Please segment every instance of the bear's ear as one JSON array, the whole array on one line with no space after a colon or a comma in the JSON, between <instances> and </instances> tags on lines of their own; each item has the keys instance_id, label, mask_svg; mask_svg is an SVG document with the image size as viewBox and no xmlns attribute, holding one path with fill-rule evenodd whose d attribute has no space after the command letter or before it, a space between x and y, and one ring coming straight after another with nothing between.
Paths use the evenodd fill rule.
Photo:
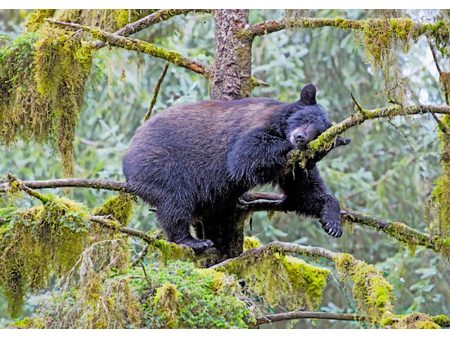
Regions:
<instances>
[{"instance_id":1,"label":"bear's ear","mask_svg":"<svg viewBox=\"0 0 450 338\"><path fill-rule=\"evenodd\" d=\"M306 105L312 105L316 104L316 88L313 84L309 83L304 86L301 91L300 98L300 102Z\"/></svg>"}]
</instances>

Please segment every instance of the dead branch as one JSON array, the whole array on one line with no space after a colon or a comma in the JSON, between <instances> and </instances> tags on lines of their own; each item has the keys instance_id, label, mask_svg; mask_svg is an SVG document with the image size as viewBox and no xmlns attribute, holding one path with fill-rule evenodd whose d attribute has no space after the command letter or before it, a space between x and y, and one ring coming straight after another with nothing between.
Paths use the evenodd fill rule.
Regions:
<instances>
[{"instance_id":1,"label":"dead branch","mask_svg":"<svg viewBox=\"0 0 450 338\"><path fill-rule=\"evenodd\" d=\"M305 319L324 319L331 320L354 321L368 321L366 317L362 315L346 313L334 313L320 312L298 311L293 311L291 312L282 313L274 314L269 314L258 318L257 317L255 327L263 324L268 324L281 321L291 320L304 318Z\"/></svg>"},{"instance_id":2,"label":"dead branch","mask_svg":"<svg viewBox=\"0 0 450 338\"><path fill-rule=\"evenodd\" d=\"M147 243L152 245L155 241L155 239L144 232L136 229L129 228L123 227L115 220L107 216L101 216L91 215L89 218L91 221L96 223L111 230L122 232L122 233L139 238L143 240Z\"/></svg>"},{"instance_id":3,"label":"dead branch","mask_svg":"<svg viewBox=\"0 0 450 338\"><path fill-rule=\"evenodd\" d=\"M157 97L159 93L160 88L168 69L170 63L166 61L166 63L161 74L158 79L153 91L153 95L151 103L144 117L144 121L148 120L150 117L152 113L153 108L156 103Z\"/></svg>"},{"instance_id":4,"label":"dead branch","mask_svg":"<svg viewBox=\"0 0 450 338\"><path fill-rule=\"evenodd\" d=\"M108 190L133 193L127 189L125 182L113 181L114 180L94 179L72 178L66 179L59 179L36 181L26 181L18 180L22 186L32 189L62 188L71 187L87 188ZM6 192L12 189L11 182L7 182L0 184L0 192Z\"/></svg>"}]
</instances>

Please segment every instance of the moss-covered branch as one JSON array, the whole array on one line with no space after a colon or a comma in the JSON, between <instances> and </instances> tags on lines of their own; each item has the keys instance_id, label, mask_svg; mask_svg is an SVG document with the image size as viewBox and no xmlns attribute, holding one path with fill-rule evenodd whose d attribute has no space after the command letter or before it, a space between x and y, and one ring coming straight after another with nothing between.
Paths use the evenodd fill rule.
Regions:
<instances>
[{"instance_id":1,"label":"moss-covered branch","mask_svg":"<svg viewBox=\"0 0 450 338\"><path fill-rule=\"evenodd\" d=\"M409 105L407 106L393 105L390 106L369 110L358 107L356 113L348 117L344 120L334 125L323 133L317 138L309 143L305 151L294 151L291 155L290 162L304 164L309 158L313 158L316 153L329 150L332 146L337 136L341 134L350 128L361 124L367 120L381 118L391 118L397 116L404 116L430 113L432 112L436 114L450 114L450 106L446 105Z\"/></svg>"},{"instance_id":2,"label":"moss-covered branch","mask_svg":"<svg viewBox=\"0 0 450 338\"><path fill-rule=\"evenodd\" d=\"M338 17L336 18L314 18L307 17L303 18L288 18L277 20L271 20L250 26L240 31L242 37L253 39L252 38L276 32L289 28L310 28L308 29L327 27L332 27L340 29L363 30L368 29L372 26L380 25L385 23L387 19L377 19L371 18L360 20L346 19ZM390 24L394 29L394 33L403 39L404 35L408 35L410 31L414 33L416 37L426 34L433 34L442 29L448 29L449 22L442 20L432 24L428 23L416 23L412 20L408 18L393 18L388 20Z\"/></svg>"},{"instance_id":3,"label":"moss-covered branch","mask_svg":"<svg viewBox=\"0 0 450 338\"><path fill-rule=\"evenodd\" d=\"M444 257L450 258L450 238L444 238L441 236L431 236L408 226L404 223L387 221L378 218L364 213L348 209L342 211L342 222L352 223L371 227L386 234L413 249L418 246L421 246L432 250L440 254ZM283 203L285 198L282 194L264 193L246 193L240 200L240 206L245 209L253 212L258 211L276 211L283 212L287 211Z\"/></svg>"},{"instance_id":4,"label":"moss-covered branch","mask_svg":"<svg viewBox=\"0 0 450 338\"><path fill-rule=\"evenodd\" d=\"M98 28L78 24L69 22L65 22L52 20L48 20L50 23L71 28L77 30L82 30L90 33L95 38L109 44L109 45L134 51L140 52L151 55L151 56L163 59L171 63L207 77L209 76L209 72L208 67L193 59L186 57L179 53L165 48L159 47L151 43L137 39L129 38L105 31Z\"/></svg>"},{"instance_id":5,"label":"moss-covered branch","mask_svg":"<svg viewBox=\"0 0 450 338\"><path fill-rule=\"evenodd\" d=\"M431 236L408 226L404 223L387 221L353 210L348 209L342 211L342 221L352 223L369 226L381 231L403 243L407 244L412 249L418 246L422 246L450 258L450 239L439 236ZM36 197L34 191L29 189L65 188L70 187L101 189L131 193L127 188L125 182L109 180L83 179L76 178L47 180L39 181L24 181L16 179L0 184L0 193L20 189L27 193L32 192L32 196ZM239 201L240 207L244 208L252 212L261 211L276 211L283 212L287 211L283 203L284 197L282 194L263 193L246 193Z\"/></svg>"},{"instance_id":6,"label":"moss-covered branch","mask_svg":"<svg viewBox=\"0 0 450 338\"><path fill-rule=\"evenodd\" d=\"M114 33L122 36L128 36L149 27L153 25L170 19L175 16L181 15L185 15L191 12L209 13L213 10L209 10L179 9L161 9L134 22L128 24L119 30Z\"/></svg>"}]
</instances>

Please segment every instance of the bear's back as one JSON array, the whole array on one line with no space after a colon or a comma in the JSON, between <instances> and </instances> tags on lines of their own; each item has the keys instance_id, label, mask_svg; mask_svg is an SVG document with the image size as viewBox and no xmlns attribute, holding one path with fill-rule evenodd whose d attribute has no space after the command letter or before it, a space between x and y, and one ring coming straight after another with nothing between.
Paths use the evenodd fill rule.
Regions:
<instances>
[{"instance_id":1,"label":"bear's back","mask_svg":"<svg viewBox=\"0 0 450 338\"><path fill-rule=\"evenodd\" d=\"M255 129L268 125L282 110L286 104L269 98L248 98L234 101L225 101L213 100L172 106L154 116L139 128L132 140L124 158L124 171L127 181L148 182L166 189L173 184L185 186L187 190L197 190L187 186L193 184L198 187L200 195L209 195L211 190L221 189L225 186L227 152L234 141Z\"/></svg>"}]
</instances>

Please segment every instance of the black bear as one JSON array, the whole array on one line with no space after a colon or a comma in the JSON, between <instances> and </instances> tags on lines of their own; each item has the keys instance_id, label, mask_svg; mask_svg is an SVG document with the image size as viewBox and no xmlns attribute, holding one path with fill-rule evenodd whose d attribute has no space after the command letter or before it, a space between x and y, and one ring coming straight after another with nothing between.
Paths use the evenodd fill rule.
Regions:
<instances>
[{"instance_id":1,"label":"black bear","mask_svg":"<svg viewBox=\"0 0 450 338\"><path fill-rule=\"evenodd\" d=\"M316 103L316 88L310 83L302 89L299 101L291 103L284 103L268 98L248 98L232 101L216 100L173 106L158 114L140 127L131 141L123 160L123 168L128 187L149 204L157 208L157 217L166 234L169 241L189 246L197 253L214 246L224 253L231 239L227 237L238 221L229 215L235 215L239 197L256 186L271 183L280 187L286 197L283 202L285 209L318 218L324 230L333 237L340 237L342 233L339 202L328 190L321 178L315 165L328 151L320 154L308 162L305 168L286 169L289 151L301 149L332 125L325 110ZM197 230L196 238L190 234L190 227L200 223L202 231ZM349 140L338 137L334 147L347 144Z\"/></svg>"}]
</instances>

